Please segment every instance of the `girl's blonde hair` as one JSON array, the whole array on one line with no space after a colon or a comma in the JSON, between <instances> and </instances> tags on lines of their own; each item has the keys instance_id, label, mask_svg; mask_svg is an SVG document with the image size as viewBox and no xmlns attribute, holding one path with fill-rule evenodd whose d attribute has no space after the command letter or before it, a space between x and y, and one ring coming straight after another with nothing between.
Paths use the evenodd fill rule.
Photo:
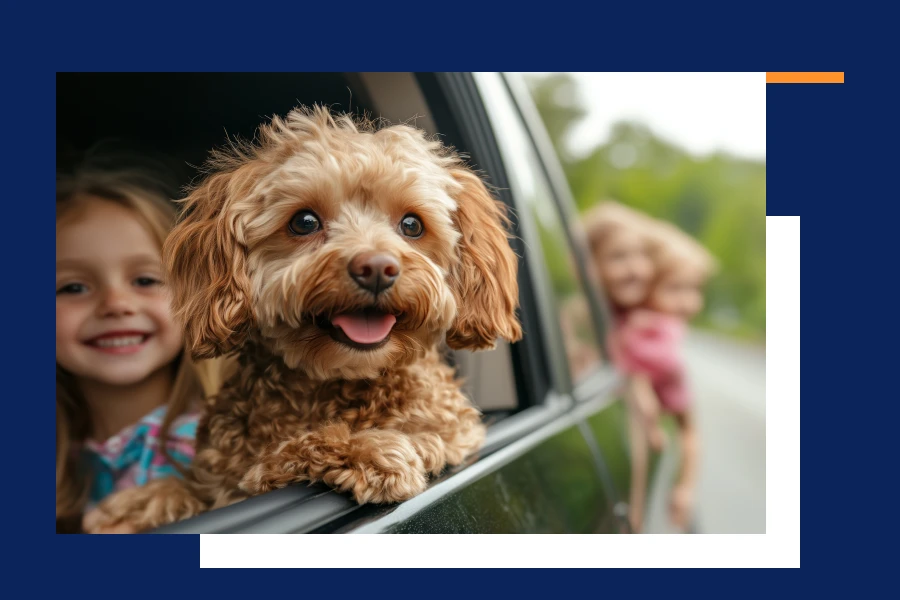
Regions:
<instances>
[{"instance_id":1,"label":"girl's blonde hair","mask_svg":"<svg viewBox=\"0 0 900 600\"><path fill-rule=\"evenodd\" d=\"M676 270L687 271L697 276L704 283L718 271L718 264L712 254L701 244L695 239L674 225L661 221L654 224L649 233L650 237L650 255L655 265L658 279Z\"/></svg>"},{"instance_id":2,"label":"girl's blonde hair","mask_svg":"<svg viewBox=\"0 0 900 600\"><path fill-rule=\"evenodd\" d=\"M116 203L130 210L153 236L161 250L165 239L175 222L177 212L167 193L168 189L162 179L145 169L94 170L84 169L72 176L57 178L57 225L81 212L90 198L97 198ZM78 467L77 446L91 434L88 407L72 376L57 364L57 395L56 399L57 445L56 479L58 528L68 529L77 528L88 497L91 476ZM181 466L167 455L165 443L172 422L217 387L220 382L215 364L209 363L199 365L191 360L188 352L183 352L174 362L174 383L162 427L162 451L171 464L181 471Z\"/></svg>"},{"instance_id":3,"label":"girl's blonde hair","mask_svg":"<svg viewBox=\"0 0 900 600\"><path fill-rule=\"evenodd\" d=\"M583 228L592 256L596 257L598 253L610 238L618 232L623 230L634 231L646 236L649 244L649 234L653 224L651 218L614 200L605 200L587 211L583 218Z\"/></svg>"}]
</instances>

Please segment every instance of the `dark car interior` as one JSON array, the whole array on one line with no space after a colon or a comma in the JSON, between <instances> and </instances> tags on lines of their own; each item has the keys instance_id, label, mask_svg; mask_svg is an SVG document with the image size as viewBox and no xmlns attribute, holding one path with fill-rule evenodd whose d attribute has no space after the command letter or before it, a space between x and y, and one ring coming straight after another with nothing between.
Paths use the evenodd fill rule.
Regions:
<instances>
[{"instance_id":1,"label":"dark car interior","mask_svg":"<svg viewBox=\"0 0 900 600\"><path fill-rule=\"evenodd\" d=\"M252 139L259 124L272 115L284 115L297 105L326 104L337 110L360 114L373 109L366 101L361 86L352 82L352 76L336 73L292 74L242 73L235 74L195 73L150 74L136 73L60 73L57 80L58 168L65 169L99 141L114 140L171 158L171 162L180 166L185 175L192 176L189 165L201 166L211 149L226 143L227 136Z\"/></svg>"}]
</instances>

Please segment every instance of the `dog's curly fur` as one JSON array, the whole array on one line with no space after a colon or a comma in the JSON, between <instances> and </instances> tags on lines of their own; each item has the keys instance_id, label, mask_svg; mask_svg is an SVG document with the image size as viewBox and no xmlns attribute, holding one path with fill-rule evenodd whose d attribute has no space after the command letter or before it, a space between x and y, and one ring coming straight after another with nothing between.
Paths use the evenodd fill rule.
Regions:
<instances>
[{"instance_id":1,"label":"dog's curly fur","mask_svg":"<svg viewBox=\"0 0 900 600\"><path fill-rule=\"evenodd\" d=\"M451 368L443 363L438 350L444 340L451 348L486 349L499 337L516 342L522 334L518 319L517 260L509 245L505 209L453 152L406 124L382 127L317 107L298 109L259 128L259 144L246 144L213 155L208 176L187 198L183 217L163 248L176 312L183 321L192 355L205 358L236 352L239 368L208 405L198 428L197 455L186 480L161 480L111 496L85 526L90 531L146 530L294 482L322 481L362 502L400 502L423 491L429 475L461 462L480 447L485 435L479 412L462 393ZM327 325L333 316L364 309L397 315L397 321L385 343L376 348L360 350L342 342ZM401 271L393 286L378 294L361 288L348 273L349 262L367 251L395 257ZM309 236L292 235L287 224L301 209L314 211L322 228ZM399 223L409 213L419 217L426 232L416 240L400 234Z\"/></svg>"}]
</instances>

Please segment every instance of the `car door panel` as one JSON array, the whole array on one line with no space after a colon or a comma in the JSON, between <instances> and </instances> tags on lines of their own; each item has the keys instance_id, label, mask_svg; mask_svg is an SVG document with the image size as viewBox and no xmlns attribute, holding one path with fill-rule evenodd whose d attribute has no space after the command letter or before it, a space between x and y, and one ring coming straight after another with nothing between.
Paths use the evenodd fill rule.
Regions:
<instances>
[{"instance_id":1,"label":"car door panel","mask_svg":"<svg viewBox=\"0 0 900 600\"><path fill-rule=\"evenodd\" d=\"M609 499L595 465L588 445L576 426L572 426L548 439L518 458L454 493L447 496L408 519L387 529L388 533L595 533L604 526Z\"/></svg>"}]
</instances>

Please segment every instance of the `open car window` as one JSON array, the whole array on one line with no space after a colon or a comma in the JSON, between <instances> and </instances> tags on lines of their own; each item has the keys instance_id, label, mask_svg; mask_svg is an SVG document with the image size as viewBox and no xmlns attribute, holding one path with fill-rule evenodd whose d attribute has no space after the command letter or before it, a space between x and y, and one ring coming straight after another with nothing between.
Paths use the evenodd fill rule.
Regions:
<instances>
[{"instance_id":1,"label":"open car window","mask_svg":"<svg viewBox=\"0 0 900 600\"><path fill-rule=\"evenodd\" d=\"M394 121L409 121L464 153L495 188L496 196L513 207L508 178L483 107L472 104L472 94L460 93L453 104L455 85L465 92L472 83L471 75L392 73L315 73L303 74L61 74L58 83L58 163L63 170L73 158L104 138L130 139L169 156L183 168L183 185L189 184L211 149L226 143L229 136L252 139L258 126L273 114L284 115L297 104L327 104L332 108ZM533 283L523 240L531 235L517 230L510 242L523 261L520 267L521 316L527 339L517 344L499 342L494 350L476 352L448 351L447 358L462 378L464 391L483 412L489 430L482 456L490 454L540 425L563 408L558 404L548 408L547 399L559 385L548 372L546 340L553 334L545 330L534 293L538 286ZM166 527L162 531L255 532L301 532L343 526L361 508L349 498L320 486L290 486ZM98 102L85 101L84 87L95 89ZM512 210L513 221L518 225L518 215Z\"/></svg>"}]
</instances>

